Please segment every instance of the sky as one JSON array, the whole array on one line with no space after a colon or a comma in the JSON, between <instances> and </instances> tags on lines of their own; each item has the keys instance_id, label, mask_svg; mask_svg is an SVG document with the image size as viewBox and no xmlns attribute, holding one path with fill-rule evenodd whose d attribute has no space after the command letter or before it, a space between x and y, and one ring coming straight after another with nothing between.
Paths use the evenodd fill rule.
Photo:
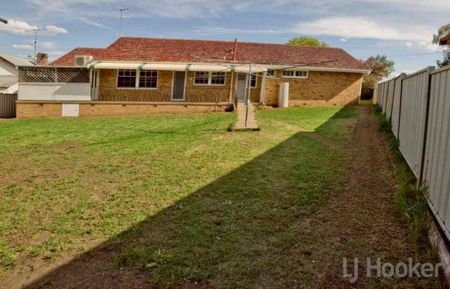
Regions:
<instances>
[{"instance_id":1,"label":"sky","mask_svg":"<svg viewBox=\"0 0 450 289\"><path fill-rule=\"evenodd\" d=\"M154 0L130 1L116 0L0 0L0 17L9 20L8 24L0 23L0 51L23 56L33 55L34 28L38 28L38 51L49 53L50 59L54 59L76 47L105 47L117 39L119 32L119 8L129 8L124 14L122 25L122 36L192 39L230 40L276 43L286 43L289 39L299 36L314 36L334 47L343 48L358 59L366 59L371 56L381 54L386 55L395 62L395 75L404 72L409 73L434 64L441 58L442 48L431 43L432 36L440 26L450 22L450 0L430 0L426 1L408 0L315 0L311 1L291 0Z\"/></svg>"}]
</instances>

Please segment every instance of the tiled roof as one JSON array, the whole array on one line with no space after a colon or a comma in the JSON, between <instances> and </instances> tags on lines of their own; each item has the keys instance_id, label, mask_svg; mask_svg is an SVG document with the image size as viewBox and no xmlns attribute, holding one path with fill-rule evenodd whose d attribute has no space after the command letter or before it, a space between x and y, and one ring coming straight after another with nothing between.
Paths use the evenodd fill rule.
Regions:
<instances>
[{"instance_id":1,"label":"tiled roof","mask_svg":"<svg viewBox=\"0 0 450 289\"><path fill-rule=\"evenodd\" d=\"M50 64L50 65L59 66L74 66L75 56L80 55L89 55L94 57L94 59L100 59L102 52L106 49L102 48L75 48L66 54L57 59L51 63Z\"/></svg>"},{"instance_id":2,"label":"tiled roof","mask_svg":"<svg viewBox=\"0 0 450 289\"><path fill-rule=\"evenodd\" d=\"M92 55L95 60L124 61L165 62L231 62L234 41L181 40L177 39L140 38L122 37L104 49L77 48L53 62L52 65L73 65L75 55ZM305 46L298 46L282 44L254 43L248 42L237 42L237 62L246 63L298 66L353 69L366 69L362 63L340 48L328 48Z\"/></svg>"}]
</instances>

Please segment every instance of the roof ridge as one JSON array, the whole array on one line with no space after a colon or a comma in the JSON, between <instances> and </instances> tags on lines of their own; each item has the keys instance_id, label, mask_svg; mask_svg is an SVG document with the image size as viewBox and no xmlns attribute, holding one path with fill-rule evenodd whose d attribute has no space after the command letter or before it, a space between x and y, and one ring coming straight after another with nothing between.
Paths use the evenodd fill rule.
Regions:
<instances>
[{"instance_id":1,"label":"roof ridge","mask_svg":"<svg viewBox=\"0 0 450 289\"><path fill-rule=\"evenodd\" d=\"M146 37L122 36L117 39L105 48L107 49L117 43L122 39L152 40L180 41L197 42L207 42L222 43L233 44L235 40L222 40L196 39L174 38L168 38ZM343 50L343 48L337 47L325 47L306 45L295 45L287 43L274 43L266 42L244 41L240 41L237 39L237 44L247 44L266 45L270 45L287 47L305 47L317 49L338 49Z\"/></svg>"}]
</instances>

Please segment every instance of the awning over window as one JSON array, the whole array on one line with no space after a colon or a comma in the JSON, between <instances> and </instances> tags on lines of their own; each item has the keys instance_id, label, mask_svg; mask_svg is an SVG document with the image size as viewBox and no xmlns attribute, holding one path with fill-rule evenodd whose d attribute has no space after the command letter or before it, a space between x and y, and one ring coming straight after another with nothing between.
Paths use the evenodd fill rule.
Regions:
<instances>
[{"instance_id":1,"label":"awning over window","mask_svg":"<svg viewBox=\"0 0 450 289\"><path fill-rule=\"evenodd\" d=\"M141 64L142 63L137 63L119 62L98 62L94 63L88 64L88 68L101 69L138 69Z\"/></svg>"},{"instance_id":2,"label":"awning over window","mask_svg":"<svg viewBox=\"0 0 450 289\"><path fill-rule=\"evenodd\" d=\"M145 64L142 64L140 68L140 69L145 70L159 70L178 71L185 71L187 65L185 64L181 64L163 63L149 63Z\"/></svg>"},{"instance_id":3,"label":"awning over window","mask_svg":"<svg viewBox=\"0 0 450 289\"><path fill-rule=\"evenodd\" d=\"M131 69L154 70L179 71L203 71L224 72L228 72L233 71L241 73L249 73L250 69L249 65L245 64L197 64L162 63L141 63L119 62L104 62L102 61L89 64L87 68L96 69ZM268 68L258 65L252 65L251 69L252 73L257 73L266 72Z\"/></svg>"},{"instance_id":4,"label":"awning over window","mask_svg":"<svg viewBox=\"0 0 450 289\"><path fill-rule=\"evenodd\" d=\"M236 65L234 66L234 70L235 72L244 73L250 73L250 69L251 70L251 73L258 73L267 72L268 70L268 68L263 66L257 65L252 65L251 68L248 66L250 65Z\"/></svg>"}]
</instances>

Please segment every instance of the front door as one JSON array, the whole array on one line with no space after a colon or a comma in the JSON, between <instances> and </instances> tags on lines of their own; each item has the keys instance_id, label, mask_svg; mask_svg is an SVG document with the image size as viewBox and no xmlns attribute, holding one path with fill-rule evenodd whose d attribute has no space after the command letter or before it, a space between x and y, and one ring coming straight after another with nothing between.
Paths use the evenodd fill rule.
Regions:
<instances>
[{"instance_id":1,"label":"front door","mask_svg":"<svg viewBox=\"0 0 450 289\"><path fill-rule=\"evenodd\" d=\"M240 102L244 102L245 100L246 91L247 83L247 79L246 74L244 74L240 73L239 75L238 73L237 90L237 100Z\"/></svg>"},{"instance_id":2,"label":"front door","mask_svg":"<svg viewBox=\"0 0 450 289\"><path fill-rule=\"evenodd\" d=\"M173 85L172 96L172 100L176 100L180 101L185 99L185 86L186 72L184 71L175 71L173 75Z\"/></svg>"}]
</instances>

